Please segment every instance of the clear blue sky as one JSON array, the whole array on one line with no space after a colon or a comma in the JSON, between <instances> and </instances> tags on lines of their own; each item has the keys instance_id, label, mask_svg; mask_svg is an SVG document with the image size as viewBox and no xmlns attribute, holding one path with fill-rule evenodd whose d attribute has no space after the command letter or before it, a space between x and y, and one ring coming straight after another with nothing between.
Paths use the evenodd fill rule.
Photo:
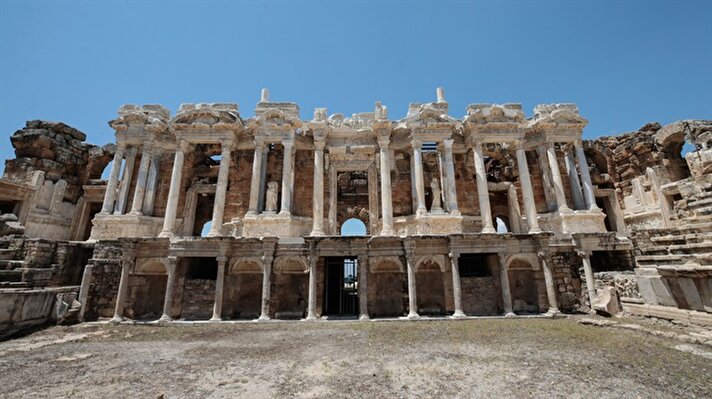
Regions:
<instances>
[{"instance_id":1,"label":"clear blue sky","mask_svg":"<svg viewBox=\"0 0 712 399\"><path fill-rule=\"evenodd\" d=\"M586 138L635 130L650 120L666 123L685 118L712 118L712 1L544 2L397 2L307 3L159 2L115 1L110 3L0 0L0 161L14 156L8 138L29 119L61 120L87 133L91 143L102 144L113 141L113 131L106 125L123 103L162 103L174 112L182 102L238 102L244 118L252 115L261 87L270 87L273 101L298 101L304 118L310 118L315 106L327 106L331 112L353 113L371 111L376 100L384 101L394 119L404 115L409 102L433 101L436 87L444 85L453 116L461 117L468 102L522 102L528 116L536 103L575 102L590 121Z\"/></svg>"}]
</instances>

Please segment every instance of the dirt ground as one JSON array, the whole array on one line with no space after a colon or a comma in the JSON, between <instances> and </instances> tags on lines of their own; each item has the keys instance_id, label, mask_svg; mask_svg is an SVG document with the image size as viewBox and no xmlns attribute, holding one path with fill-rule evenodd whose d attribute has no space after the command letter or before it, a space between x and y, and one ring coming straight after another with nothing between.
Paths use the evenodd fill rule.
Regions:
<instances>
[{"instance_id":1,"label":"dirt ground","mask_svg":"<svg viewBox=\"0 0 712 399\"><path fill-rule=\"evenodd\" d=\"M680 398L712 398L712 348L634 331L582 325L571 319L486 319L455 321L385 322L290 322L153 326L80 325L72 327L55 327L0 344L0 396L11 398L53 397L246 397L443 397Z\"/></svg>"}]
</instances>

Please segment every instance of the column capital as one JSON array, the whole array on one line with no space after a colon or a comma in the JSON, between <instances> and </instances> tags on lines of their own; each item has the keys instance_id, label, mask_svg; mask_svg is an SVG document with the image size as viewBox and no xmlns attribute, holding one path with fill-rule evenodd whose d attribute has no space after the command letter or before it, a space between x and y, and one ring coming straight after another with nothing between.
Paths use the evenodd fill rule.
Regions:
<instances>
[{"instance_id":1,"label":"column capital","mask_svg":"<svg viewBox=\"0 0 712 399\"><path fill-rule=\"evenodd\" d=\"M584 258L586 259L590 258L591 255L592 257L592 251L588 250L578 249L576 249L576 253L580 258Z\"/></svg>"},{"instance_id":2,"label":"column capital","mask_svg":"<svg viewBox=\"0 0 712 399\"><path fill-rule=\"evenodd\" d=\"M537 258L541 260L546 261L549 255L549 252L542 250L538 251L537 250L536 256L537 254Z\"/></svg>"},{"instance_id":3,"label":"column capital","mask_svg":"<svg viewBox=\"0 0 712 399\"><path fill-rule=\"evenodd\" d=\"M294 146L295 142L295 139L293 138L290 138L282 140L282 144L285 148Z\"/></svg>"},{"instance_id":4,"label":"column capital","mask_svg":"<svg viewBox=\"0 0 712 399\"><path fill-rule=\"evenodd\" d=\"M126 155L129 157L135 156L137 154L137 150L138 150L136 146L131 146L126 149Z\"/></svg>"},{"instance_id":5,"label":"column capital","mask_svg":"<svg viewBox=\"0 0 712 399\"><path fill-rule=\"evenodd\" d=\"M150 140L145 140L142 145L143 147L142 149L143 153L150 153L153 151L154 145L154 141Z\"/></svg>"},{"instance_id":6,"label":"column capital","mask_svg":"<svg viewBox=\"0 0 712 399\"><path fill-rule=\"evenodd\" d=\"M413 139L412 141L411 139L411 145L414 150L421 150L423 145L423 143L422 141L417 139Z\"/></svg>"},{"instance_id":7,"label":"column capital","mask_svg":"<svg viewBox=\"0 0 712 399\"><path fill-rule=\"evenodd\" d=\"M448 254L448 255L452 260L456 260L459 259L460 255L460 253L456 251L450 251Z\"/></svg>"},{"instance_id":8,"label":"column capital","mask_svg":"<svg viewBox=\"0 0 712 399\"><path fill-rule=\"evenodd\" d=\"M222 140L220 143L221 147L221 151L223 152L232 150L233 140Z\"/></svg>"},{"instance_id":9,"label":"column capital","mask_svg":"<svg viewBox=\"0 0 712 399\"><path fill-rule=\"evenodd\" d=\"M118 142L116 146L116 150L117 152L121 151L122 152L126 150L127 148L127 144L124 142Z\"/></svg>"},{"instance_id":10,"label":"column capital","mask_svg":"<svg viewBox=\"0 0 712 399\"><path fill-rule=\"evenodd\" d=\"M178 144L178 150L185 153L190 151L192 146L191 145L190 143L184 140L180 140Z\"/></svg>"},{"instance_id":11,"label":"column capital","mask_svg":"<svg viewBox=\"0 0 712 399\"><path fill-rule=\"evenodd\" d=\"M225 265L225 264L229 259L229 257L222 255L221 256L217 256L216 259L218 263L219 266L221 264Z\"/></svg>"},{"instance_id":12,"label":"column capital","mask_svg":"<svg viewBox=\"0 0 712 399\"><path fill-rule=\"evenodd\" d=\"M325 140L315 140L314 143L315 150L322 151L325 149L325 144L326 146Z\"/></svg>"}]
</instances>

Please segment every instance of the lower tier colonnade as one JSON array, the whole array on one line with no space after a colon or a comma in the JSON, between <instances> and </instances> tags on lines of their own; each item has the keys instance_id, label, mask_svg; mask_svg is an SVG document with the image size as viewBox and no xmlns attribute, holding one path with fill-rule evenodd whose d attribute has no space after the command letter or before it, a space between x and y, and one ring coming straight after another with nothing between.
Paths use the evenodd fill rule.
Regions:
<instances>
[{"instance_id":1,"label":"lower tier colonnade","mask_svg":"<svg viewBox=\"0 0 712 399\"><path fill-rule=\"evenodd\" d=\"M174 241L163 239L121 239L121 272L118 288L101 294L116 298L112 322L120 322L126 318L138 320L245 320L344 318L404 317L417 320L421 315L459 317L485 315L558 314L560 301L569 302L584 292L591 292L590 263L583 259L586 289L582 290L578 269L581 264L568 264L560 260L571 258L556 253L582 253L574 247L551 246L552 234L543 233L534 235L494 234L468 234L444 236L390 237L311 237L283 242L276 238L208 238Z\"/></svg>"}]
</instances>

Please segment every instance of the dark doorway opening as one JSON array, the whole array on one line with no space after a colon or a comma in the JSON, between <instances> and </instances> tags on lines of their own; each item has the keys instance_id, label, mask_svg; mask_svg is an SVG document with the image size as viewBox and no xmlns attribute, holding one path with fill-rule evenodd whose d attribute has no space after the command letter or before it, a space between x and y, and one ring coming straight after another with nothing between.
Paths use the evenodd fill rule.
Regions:
<instances>
[{"instance_id":1,"label":"dark doorway opening","mask_svg":"<svg viewBox=\"0 0 712 399\"><path fill-rule=\"evenodd\" d=\"M357 316L359 311L358 304L358 262L357 258L349 257L331 257L326 258L325 269L325 314L332 316Z\"/></svg>"}]
</instances>

